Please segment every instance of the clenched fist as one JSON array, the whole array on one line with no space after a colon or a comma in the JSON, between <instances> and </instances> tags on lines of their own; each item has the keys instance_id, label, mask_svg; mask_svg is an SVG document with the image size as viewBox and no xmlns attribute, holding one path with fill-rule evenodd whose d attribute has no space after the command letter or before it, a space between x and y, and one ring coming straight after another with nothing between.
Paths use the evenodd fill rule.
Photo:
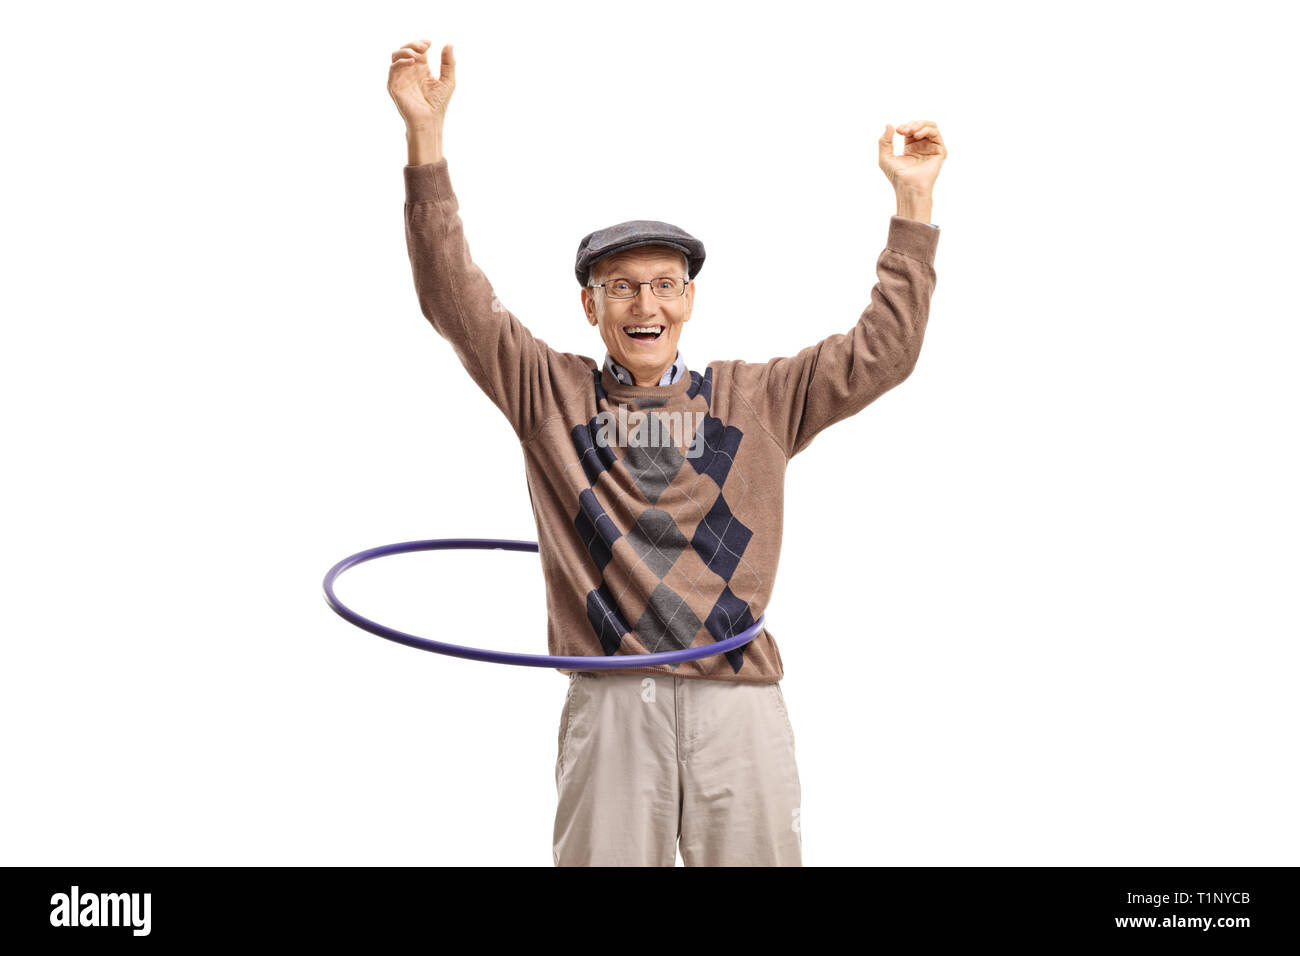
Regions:
<instances>
[{"instance_id":1,"label":"clenched fist","mask_svg":"<svg viewBox=\"0 0 1300 956\"><path fill-rule=\"evenodd\" d=\"M439 76L433 77L426 56L430 46L429 40L420 40L408 44L393 52L388 81L388 90L409 130L441 129L449 101L455 88L455 63L451 44L442 48Z\"/></svg>"},{"instance_id":2,"label":"clenched fist","mask_svg":"<svg viewBox=\"0 0 1300 956\"><path fill-rule=\"evenodd\" d=\"M879 165L897 192L930 193L947 153L942 137L933 121L913 121L898 127L897 132L905 136L903 155L895 156L893 150L894 128L888 124L879 142Z\"/></svg>"}]
</instances>

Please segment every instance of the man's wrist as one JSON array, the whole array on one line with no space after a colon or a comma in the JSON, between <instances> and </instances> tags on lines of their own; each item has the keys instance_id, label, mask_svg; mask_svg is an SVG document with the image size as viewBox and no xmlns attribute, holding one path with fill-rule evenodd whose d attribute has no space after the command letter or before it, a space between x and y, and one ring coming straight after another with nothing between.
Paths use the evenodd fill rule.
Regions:
<instances>
[{"instance_id":1,"label":"man's wrist","mask_svg":"<svg viewBox=\"0 0 1300 956\"><path fill-rule=\"evenodd\" d=\"M900 217L929 223L932 211L932 193L928 191L902 189L896 192L897 208L896 214Z\"/></svg>"},{"instance_id":2,"label":"man's wrist","mask_svg":"<svg viewBox=\"0 0 1300 956\"><path fill-rule=\"evenodd\" d=\"M441 125L423 127L408 127L406 135L408 146L408 165L422 165L439 162L443 157L443 130Z\"/></svg>"}]
</instances>

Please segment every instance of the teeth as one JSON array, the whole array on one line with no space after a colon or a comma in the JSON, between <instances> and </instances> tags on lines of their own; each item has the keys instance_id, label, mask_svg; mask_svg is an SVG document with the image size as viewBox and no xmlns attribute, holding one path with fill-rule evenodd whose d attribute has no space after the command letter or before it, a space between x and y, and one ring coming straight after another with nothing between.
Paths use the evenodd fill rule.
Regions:
<instances>
[{"instance_id":1,"label":"teeth","mask_svg":"<svg viewBox=\"0 0 1300 956\"><path fill-rule=\"evenodd\" d=\"M625 332L649 332L658 333L662 331L663 327L659 326L635 326L631 327L625 327Z\"/></svg>"}]
</instances>

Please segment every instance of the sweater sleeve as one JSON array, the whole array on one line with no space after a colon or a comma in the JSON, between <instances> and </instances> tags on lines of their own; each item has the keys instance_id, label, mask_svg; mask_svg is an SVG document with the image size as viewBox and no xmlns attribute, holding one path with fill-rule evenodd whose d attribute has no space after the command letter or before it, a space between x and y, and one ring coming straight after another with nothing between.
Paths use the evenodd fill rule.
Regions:
<instances>
[{"instance_id":1,"label":"sweater sleeve","mask_svg":"<svg viewBox=\"0 0 1300 956\"><path fill-rule=\"evenodd\" d=\"M940 230L927 223L892 215L886 245L876 264L878 280L871 292L871 301L851 330L828 337L790 357L779 358L746 368L741 386L762 421L790 459L805 448L821 430L854 414L908 377L916 363L926 327L931 296L937 282L933 266Z\"/></svg>"},{"instance_id":2,"label":"sweater sleeve","mask_svg":"<svg viewBox=\"0 0 1300 956\"><path fill-rule=\"evenodd\" d=\"M544 420L551 373L557 353L534 335L498 300L487 277L472 260L449 175L446 157L434 163L404 167L406 240L420 309L437 332L446 339L473 380L503 412L522 441Z\"/></svg>"}]
</instances>

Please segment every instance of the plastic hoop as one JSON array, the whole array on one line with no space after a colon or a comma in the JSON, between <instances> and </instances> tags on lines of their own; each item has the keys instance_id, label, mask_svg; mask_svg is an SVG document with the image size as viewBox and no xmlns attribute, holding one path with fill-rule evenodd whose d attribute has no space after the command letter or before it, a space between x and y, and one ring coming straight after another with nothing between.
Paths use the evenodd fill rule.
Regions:
<instances>
[{"instance_id":1,"label":"plastic hoop","mask_svg":"<svg viewBox=\"0 0 1300 956\"><path fill-rule=\"evenodd\" d=\"M411 647L444 655L488 662L523 666L567 668L580 670L629 668L679 663L725 653L753 641L763 629L764 615L741 633L711 645L657 653L601 656L562 656L536 655L496 651L446 643L406 633L372 621L345 606L334 593L333 583L342 572L356 565L382 557L409 552L437 550L499 550L539 552L538 542L501 539L449 538L414 541L381 546L354 554L336 563L325 576L323 584L326 601L335 612L354 625L382 637Z\"/></svg>"}]
</instances>

